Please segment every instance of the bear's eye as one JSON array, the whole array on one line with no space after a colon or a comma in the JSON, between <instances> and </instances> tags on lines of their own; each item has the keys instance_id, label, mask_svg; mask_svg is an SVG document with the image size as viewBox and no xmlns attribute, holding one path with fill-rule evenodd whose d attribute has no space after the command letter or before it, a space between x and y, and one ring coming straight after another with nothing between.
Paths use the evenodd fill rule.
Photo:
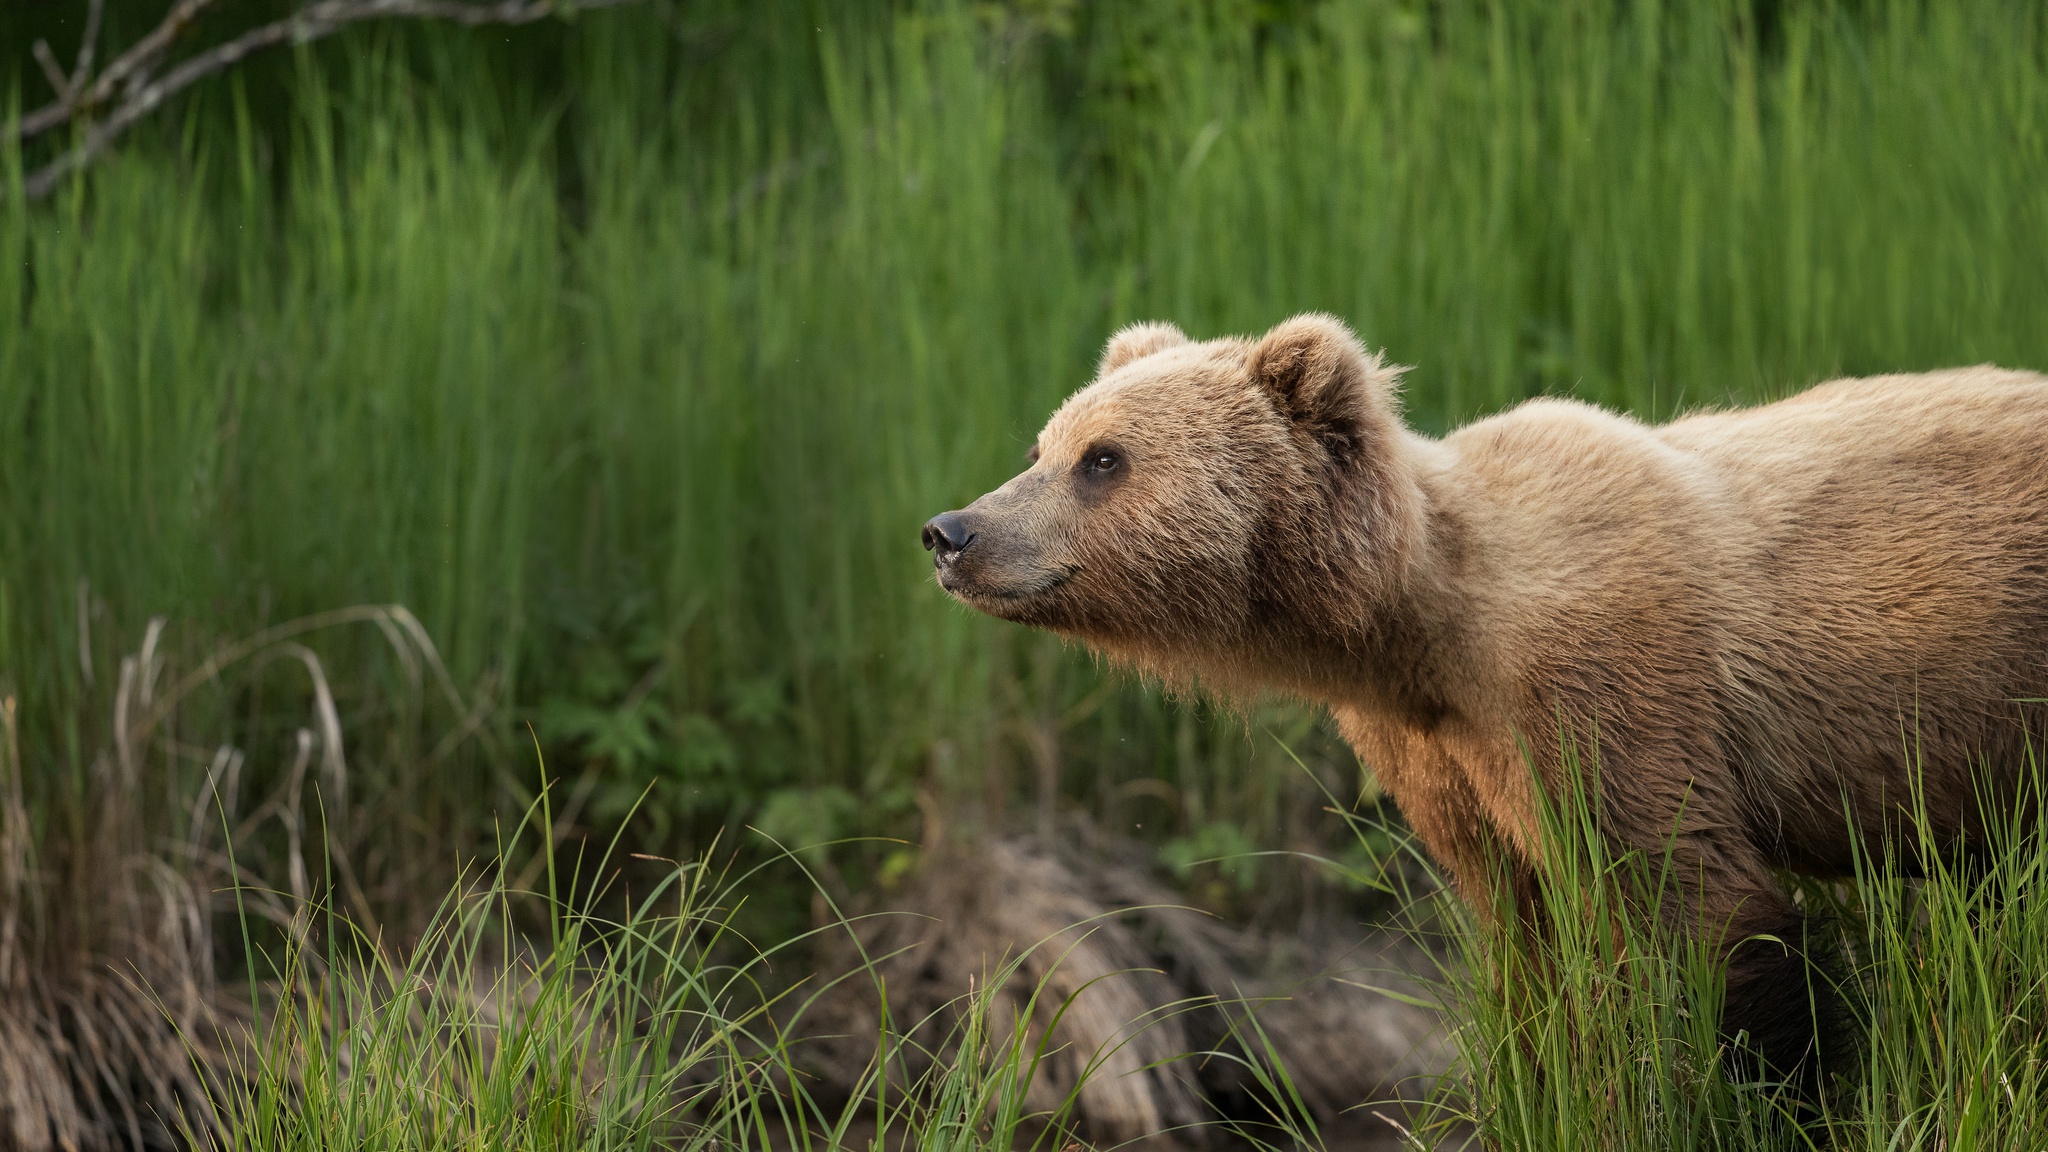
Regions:
<instances>
[{"instance_id":1,"label":"bear's eye","mask_svg":"<svg viewBox=\"0 0 2048 1152\"><path fill-rule=\"evenodd\" d=\"M1090 449L1082 458L1082 467L1084 471L1097 474L1106 474L1116 471L1122 464L1122 457L1115 449L1099 447Z\"/></svg>"}]
</instances>

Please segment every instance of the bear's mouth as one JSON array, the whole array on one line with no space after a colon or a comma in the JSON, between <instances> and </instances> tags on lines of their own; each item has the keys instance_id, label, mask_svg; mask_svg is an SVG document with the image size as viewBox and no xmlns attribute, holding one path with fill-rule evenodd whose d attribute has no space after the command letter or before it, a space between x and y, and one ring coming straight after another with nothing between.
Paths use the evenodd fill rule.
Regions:
<instances>
[{"instance_id":1,"label":"bear's mouth","mask_svg":"<svg viewBox=\"0 0 2048 1152\"><path fill-rule=\"evenodd\" d=\"M1003 609L1015 609L1048 593L1066 583L1079 571L1079 565L1070 565L1048 572L1037 579L1021 585L1006 587L991 587L964 577L952 568L943 567L938 570L938 583L946 591L964 603L1001 616Z\"/></svg>"}]
</instances>

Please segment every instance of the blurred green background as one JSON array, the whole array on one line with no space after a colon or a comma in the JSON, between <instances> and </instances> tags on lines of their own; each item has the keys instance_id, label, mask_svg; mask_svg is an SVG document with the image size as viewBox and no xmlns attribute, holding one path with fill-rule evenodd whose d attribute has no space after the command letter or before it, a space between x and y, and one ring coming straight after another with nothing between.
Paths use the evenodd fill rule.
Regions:
<instances>
[{"instance_id":1,"label":"blurred green background","mask_svg":"<svg viewBox=\"0 0 2048 1152\"><path fill-rule=\"evenodd\" d=\"M592 829L614 828L639 801L632 845L672 853L746 823L798 844L857 834L918 836L931 819L1046 830L1074 813L1165 846L1169 862L1317 842L1318 780L1349 800L1361 777L1315 715L1280 703L1235 713L1164 695L1048 638L971 615L933 588L917 527L1011 475L1047 413L1087 378L1104 338L1130 319L1169 318L1197 336L1260 331L1299 309L1331 310L1407 365L1410 418L1432 432L1536 394L1567 393L1651 415L1776 395L1824 378L1984 361L2048 369L2048 8L2034 0L1635 0L827 3L658 0L514 30L380 26L262 58L170 104L81 179L28 206L14 183L50 146L0 153L0 690L17 695L29 805L46 844L86 823L122 658L161 614L169 679L261 627L352 604L403 603L438 643L462 702L419 692L375 628L311 636L349 736L349 849L395 893L432 860L490 843L494 820L532 794L536 739ZM210 679L184 701L162 756L179 806L223 741L248 750L252 791L278 779L310 707L306 676L278 666ZM27 108L48 97L26 45L42 34L68 59L80 13L54 3L0 12L0 96ZM162 5L114 2L112 40L139 35ZM893 866L883 851L844 857L850 888ZM229 5L223 27L273 8Z\"/></svg>"}]
</instances>

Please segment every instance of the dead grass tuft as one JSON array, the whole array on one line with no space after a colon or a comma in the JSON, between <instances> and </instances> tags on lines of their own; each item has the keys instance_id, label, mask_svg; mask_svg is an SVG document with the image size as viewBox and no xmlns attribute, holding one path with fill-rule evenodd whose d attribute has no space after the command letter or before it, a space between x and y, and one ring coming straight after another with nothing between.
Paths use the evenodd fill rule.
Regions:
<instances>
[{"instance_id":1,"label":"dead grass tuft","mask_svg":"<svg viewBox=\"0 0 2048 1152\"><path fill-rule=\"evenodd\" d=\"M296 638L335 625L373 623L391 643L416 696L431 677L461 717L476 715L455 691L425 631L403 607L362 606L289 622L222 647L178 677L171 676L163 618L150 621L138 650L119 661L104 748L84 770L77 796L30 807L16 696L0 696L0 1146L18 1150L179 1147L224 1135L216 1090L248 1067L253 1005L245 982L226 992L215 975L215 913L240 912L268 921L303 946L316 885L331 877L337 895L361 911L368 907L345 851L349 772L338 709L321 659ZM276 786L242 810L248 755L227 744L199 756L173 736L182 703L195 691L245 662L252 675L274 660L292 660L304 670L311 715ZM285 876L279 887L249 883L250 842L268 837L284 847L263 857ZM96 680L87 662L80 675L89 690Z\"/></svg>"},{"instance_id":2,"label":"dead grass tuft","mask_svg":"<svg viewBox=\"0 0 2048 1152\"><path fill-rule=\"evenodd\" d=\"M186 1038L220 1036L234 1006L222 1004L213 977L206 898L188 874L151 849L151 830L136 796L135 759L126 740L93 764L96 824L85 844L51 844L49 853L39 852L24 798L16 700L10 696L0 701L0 770L5 812L0 818L0 1133L9 1147L29 1152L49 1149L170 1147L169 1118L200 1128L213 1125L202 1069L211 1049L195 1049ZM121 700L125 706L141 663L133 656L123 663Z\"/></svg>"}]
</instances>

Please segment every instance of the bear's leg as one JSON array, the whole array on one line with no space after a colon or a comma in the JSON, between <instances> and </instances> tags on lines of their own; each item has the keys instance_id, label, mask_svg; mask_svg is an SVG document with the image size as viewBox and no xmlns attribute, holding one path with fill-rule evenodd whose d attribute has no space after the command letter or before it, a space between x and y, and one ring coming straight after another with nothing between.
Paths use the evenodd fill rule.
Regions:
<instances>
[{"instance_id":1,"label":"bear's leg","mask_svg":"<svg viewBox=\"0 0 2048 1152\"><path fill-rule=\"evenodd\" d=\"M1827 1075L1849 1071L1858 1049L1846 1000L1842 996L1838 948L1824 923L1799 911L1775 886L1767 892L1752 893L1730 925L1726 939L1726 986L1721 1025L1722 1034L1757 1059L1763 1076L1788 1083L1805 1105L1816 1104Z\"/></svg>"},{"instance_id":2,"label":"bear's leg","mask_svg":"<svg viewBox=\"0 0 2048 1152\"><path fill-rule=\"evenodd\" d=\"M1747 1053L1748 1071L1789 1085L1804 1104L1817 1104L1828 1074L1849 1071L1856 1049L1837 964L1838 948L1826 924L1804 914L1773 877L1762 854L1744 837L1727 833L1741 826L1740 805L1726 789L1709 789L1700 778L1665 765L1686 762L1686 757L1651 758L1627 773L1611 767L1618 762L1611 751L1601 813L1617 850L1635 851L1667 870L1657 876L1657 918L1667 929L1695 935L1724 963L1725 981L1720 1030L1732 1052ZM1683 792L1658 791L1644 782L1689 780Z\"/></svg>"}]
</instances>

